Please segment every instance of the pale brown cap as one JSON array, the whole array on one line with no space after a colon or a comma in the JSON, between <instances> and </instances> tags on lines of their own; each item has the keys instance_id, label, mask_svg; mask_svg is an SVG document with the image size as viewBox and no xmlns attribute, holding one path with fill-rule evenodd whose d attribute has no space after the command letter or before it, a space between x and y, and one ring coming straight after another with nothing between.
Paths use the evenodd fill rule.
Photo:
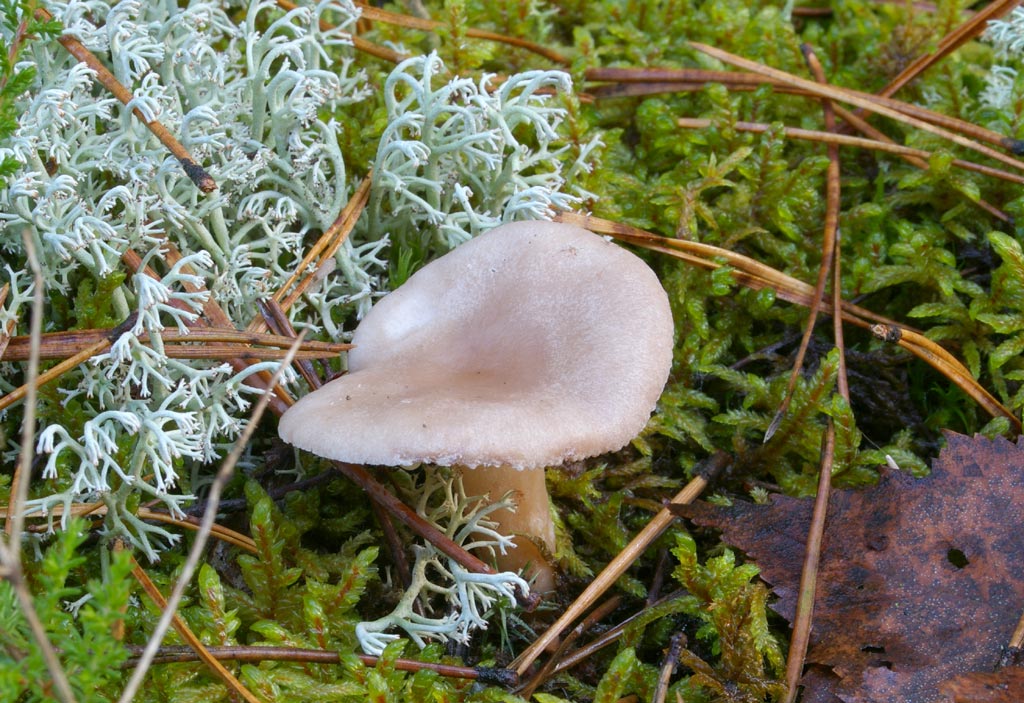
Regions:
<instances>
[{"instance_id":1,"label":"pale brown cap","mask_svg":"<svg viewBox=\"0 0 1024 703\"><path fill-rule=\"evenodd\" d=\"M652 270L635 255L577 226L541 221L505 224L464 244L418 271L400 288L380 300L357 326L349 356L349 373L299 400L281 419L280 436L288 442L319 455L348 462L397 466L425 462L439 465L545 467L622 448L644 427L666 382L672 362L673 326L667 295Z\"/></svg>"}]
</instances>

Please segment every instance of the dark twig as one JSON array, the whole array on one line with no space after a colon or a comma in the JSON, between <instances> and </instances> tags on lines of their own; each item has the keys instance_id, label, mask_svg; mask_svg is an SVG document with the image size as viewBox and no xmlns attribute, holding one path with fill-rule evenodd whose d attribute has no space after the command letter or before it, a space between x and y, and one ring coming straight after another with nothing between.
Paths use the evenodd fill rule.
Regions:
<instances>
[{"instance_id":1,"label":"dark twig","mask_svg":"<svg viewBox=\"0 0 1024 703\"><path fill-rule=\"evenodd\" d=\"M341 655L333 651L287 647L263 646L217 646L206 648L216 659L244 662L280 661L306 663L341 664ZM395 670L411 672L431 671L448 678L458 678L478 681L482 683L510 688L516 685L517 677L512 670L489 667L464 667L403 659L395 659L388 662ZM198 654L188 646L164 646L159 649L152 663L156 664L193 662L198 660ZM130 657L123 665L124 669L135 667L144 648L138 646L127 646ZM380 657L359 654L355 656L367 667L377 666Z\"/></svg>"},{"instance_id":2,"label":"dark twig","mask_svg":"<svg viewBox=\"0 0 1024 703\"><path fill-rule=\"evenodd\" d=\"M819 482L809 529L795 616L793 621L792 634L786 669L787 693L783 703L794 703L799 690L798 686L803 670L804 662L809 642L822 540L830 491L835 443L834 423L829 418L823 438Z\"/></svg>"},{"instance_id":3,"label":"dark twig","mask_svg":"<svg viewBox=\"0 0 1024 703\"><path fill-rule=\"evenodd\" d=\"M671 511L666 507L654 516L648 524L604 569L565 611L552 626L513 662L514 669L521 675L527 671L540 654L551 644L609 588L613 585L624 572L675 519ZM712 478L720 473L732 459L724 452L716 452L703 463L697 474L673 499L672 503L689 503L701 494Z\"/></svg>"},{"instance_id":4,"label":"dark twig","mask_svg":"<svg viewBox=\"0 0 1024 703\"><path fill-rule=\"evenodd\" d=\"M133 113L178 160L186 174L203 193L210 193L218 187L212 177L193 158L186 148L157 120L148 120L139 108L132 108ZM98 81L125 106L129 106L134 99L132 92L118 80L110 70L90 51L78 40L69 35L61 35L56 39L68 52L95 72ZM53 16L45 9L39 8L34 11L37 19L48 22L53 20Z\"/></svg>"},{"instance_id":5,"label":"dark twig","mask_svg":"<svg viewBox=\"0 0 1024 703\"><path fill-rule=\"evenodd\" d=\"M828 143L829 162L826 181L826 209L821 258L814 294L805 328L783 399L765 434L764 441L768 442L781 424L789 407L811 338L833 265L839 265L835 258L835 251L838 228L839 198L839 165L838 144ZM813 74L818 82L824 82L824 77L820 64L808 45L802 45L802 49ZM824 118L827 130L832 133L835 129L835 119L832 102L823 97ZM841 326L842 315L835 315L835 310L841 310L841 302L833 307L833 316ZM845 378L845 364L842 371Z\"/></svg>"},{"instance_id":6,"label":"dark twig","mask_svg":"<svg viewBox=\"0 0 1024 703\"><path fill-rule=\"evenodd\" d=\"M208 508L204 514L201 525L183 567L151 637L118 703L131 703L171 623L181 599L198 565L217 514L217 505L223 491L234 472L234 468L248 444L271 398L270 392L265 392L260 397L243 432L218 470L207 499ZM279 366L270 381L270 388L275 387L280 377L291 362L291 357L287 357ZM301 343L302 334L289 349L292 356Z\"/></svg>"},{"instance_id":7,"label":"dark twig","mask_svg":"<svg viewBox=\"0 0 1024 703\"><path fill-rule=\"evenodd\" d=\"M621 597L615 596L602 603L584 618L561 642L554 653L542 667L532 676L530 680L516 692L520 697L528 700L532 698L535 691L541 685L554 673L563 654L578 638L616 609L621 604Z\"/></svg>"},{"instance_id":8,"label":"dark twig","mask_svg":"<svg viewBox=\"0 0 1024 703\"><path fill-rule=\"evenodd\" d=\"M686 646L687 638L683 632L677 632L671 637L670 644L666 652L656 685L651 699L652 703L665 703L666 698L671 678L677 668L681 651Z\"/></svg>"}]
</instances>

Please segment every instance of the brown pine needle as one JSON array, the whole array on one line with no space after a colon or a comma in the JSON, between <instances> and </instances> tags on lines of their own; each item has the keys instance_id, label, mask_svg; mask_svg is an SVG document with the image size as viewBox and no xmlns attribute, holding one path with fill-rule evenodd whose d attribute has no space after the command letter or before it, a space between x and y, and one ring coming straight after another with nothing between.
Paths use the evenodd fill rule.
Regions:
<instances>
[{"instance_id":1,"label":"brown pine needle","mask_svg":"<svg viewBox=\"0 0 1024 703\"><path fill-rule=\"evenodd\" d=\"M976 37L984 31L989 21L999 18L1019 4L1020 0L995 0L975 13L966 21L943 38L934 52L919 57L903 69L878 95L885 97L890 97L916 78L928 68L941 60L970 40ZM1004 137L1006 147L1018 154L1021 145L1019 141Z\"/></svg>"},{"instance_id":2,"label":"brown pine needle","mask_svg":"<svg viewBox=\"0 0 1024 703\"><path fill-rule=\"evenodd\" d=\"M252 554L258 554L257 546L252 538L217 523L212 524L210 535L215 538L244 550ZM201 523L197 518L189 517L183 519L175 518L168 513L139 507L137 515L141 519L161 522L192 531L200 531Z\"/></svg>"},{"instance_id":3,"label":"brown pine needle","mask_svg":"<svg viewBox=\"0 0 1024 703\"><path fill-rule=\"evenodd\" d=\"M643 529L630 542L594 579L549 629L529 646L510 666L521 676L526 672L545 649L556 640L585 612L593 605L594 601L609 589L618 579L667 528L675 518L672 512L666 507L659 511ZM671 501L675 504L687 504L700 495L713 477L723 470L730 460L729 456L721 452L716 452L706 462L699 472Z\"/></svg>"},{"instance_id":4,"label":"brown pine needle","mask_svg":"<svg viewBox=\"0 0 1024 703\"><path fill-rule=\"evenodd\" d=\"M269 298L257 301L263 323L275 334L287 336L294 338L296 334L284 312L274 298ZM296 358L296 366L312 391L320 388L323 384L313 365L311 360Z\"/></svg>"},{"instance_id":5,"label":"brown pine needle","mask_svg":"<svg viewBox=\"0 0 1024 703\"><path fill-rule=\"evenodd\" d=\"M186 148L157 120L148 120L138 108L133 108L132 112L150 131L178 160L186 174L202 192L209 193L217 189L216 183L203 167L196 162ZM130 90L124 86L102 62L78 40L65 33L56 39L69 53L96 73L97 80L124 105L128 106L135 97ZM36 8L35 17L41 21L52 21L53 17L46 9Z\"/></svg>"},{"instance_id":6,"label":"brown pine needle","mask_svg":"<svg viewBox=\"0 0 1024 703\"><path fill-rule=\"evenodd\" d=\"M253 355L261 359L282 359L294 339L279 335L250 333L233 329L201 328L196 327L185 334L168 330L161 333L167 355L172 358L230 358L230 353L238 356ZM47 333L42 335L40 346L40 358L46 360L64 359L100 341L107 340L118 330L114 328L97 329ZM297 358L322 358L336 355L351 348L351 344L310 341L305 341L297 354ZM5 361L20 361L28 358L30 337L19 336L11 338ZM142 343L149 343L148 335L143 335L138 338ZM270 349L254 348L248 345L259 345ZM205 350L214 350L207 355Z\"/></svg>"},{"instance_id":7,"label":"brown pine needle","mask_svg":"<svg viewBox=\"0 0 1024 703\"><path fill-rule=\"evenodd\" d=\"M342 664L342 655L335 651L275 646L236 646L214 646L206 648L215 659L258 663L269 661L280 661L304 663ZM516 677L512 671L487 667L466 667L404 659L388 660L388 665L396 670L409 672L432 671L443 677L475 680L484 683L509 687L514 686ZM188 646L173 645L161 647L153 661L159 664L193 662L199 658L196 652ZM371 655L357 654L356 656L365 667L375 667L381 658ZM128 667L133 666L142 648L136 646L125 647L133 655L124 664Z\"/></svg>"},{"instance_id":8,"label":"brown pine needle","mask_svg":"<svg viewBox=\"0 0 1024 703\"><path fill-rule=\"evenodd\" d=\"M351 36L354 47L358 50L362 52L393 63L397 64L410 57L409 55L403 54L387 47L371 42L354 34ZM284 7L291 4L284 0L278 0L278 4Z\"/></svg>"},{"instance_id":9,"label":"brown pine needle","mask_svg":"<svg viewBox=\"0 0 1024 703\"><path fill-rule=\"evenodd\" d=\"M408 58L409 55L398 52L394 50L368 41L353 33L351 37L354 47L359 51L396 64ZM276 0L278 6L287 11L291 11L299 6L289 0ZM321 19L319 25L321 31L329 31L335 29L335 25Z\"/></svg>"},{"instance_id":10,"label":"brown pine needle","mask_svg":"<svg viewBox=\"0 0 1024 703\"><path fill-rule=\"evenodd\" d=\"M225 667L211 653L180 616L175 613L171 617L172 626L202 661L218 676L228 689L250 703L263 703L250 691ZM157 607L158 612L167 612L168 603L161 592L134 558L130 557L133 565L132 574L140 584Z\"/></svg>"},{"instance_id":11,"label":"brown pine needle","mask_svg":"<svg viewBox=\"0 0 1024 703\"><path fill-rule=\"evenodd\" d=\"M287 311L310 286L318 280L321 271L332 259L350 234L368 201L373 172L366 175L346 205L331 226L325 231L299 264L286 282L274 293L273 298L279 305L282 311ZM247 331L255 333L266 331L267 326L263 319L257 315L247 327ZM315 259L316 265L299 281L299 276L313 264Z\"/></svg>"},{"instance_id":12,"label":"brown pine needle","mask_svg":"<svg viewBox=\"0 0 1024 703\"><path fill-rule=\"evenodd\" d=\"M698 42L689 42L692 48L730 65L787 83L789 85L803 89L816 96L847 103L890 118L916 128L944 138L954 143L982 154L1024 172L1024 163L1014 158L946 129L896 110L880 98L866 98L854 91L839 89L830 85L821 85L788 73Z\"/></svg>"},{"instance_id":13,"label":"brown pine needle","mask_svg":"<svg viewBox=\"0 0 1024 703\"><path fill-rule=\"evenodd\" d=\"M646 606L644 610L639 611L623 621L603 632L593 640L582 646L559 661L552 672L556 674L574 667L587 659L600 650L618 641L623 635L629 626L635 622L645 611L659 606L683 595L686 591L680 590L671 593Z\"/></svg>"},{"instance_id":14,"label":"brown pine needle","mask_svg":"<svg viewBox=\"0 0 1024 703\"><path fill-rule=\"evenodd\" d=\"M528 700L532 699L535 691L540 686L553 674L565 651L571 647L580 636L606 617L617 608L621 601L620 597L614 596L597 607L590 613L564 638L548 661L532 676L530 680L514 692L521 698Z\"/></svg>"},{"instance_id":15,"label":"brown pine needle","mask_svg":"<svg viewBox=\"0 0 1024 703\"><path fill-rule=\"evenodd\" d=\"M875 336L885 341L898 344L926 362L945 376L971 397L991 415L995 417L1006 417L1019 435L1022 430L1021 421L983 388L973 377L968 369L948 351L919 332L898 325L877 324L869 327Z\"/></svg>"},{"instance_id":16,"label":"brown pine needle","mask_svg":"<svg viewBox=\"0 0 1024 703\"><path fill-rule=\"evenodd\" d=\"M784 127L783 132L788 138L848 146L889 153L901 156L911 156L924 160L923 167L928 168L927 159L931 158L932 152L876 139L858 137L844 134L790 127ZM959 168L1015 183L1024 185L1024 176L985 165L954 158L950 163ZM770 124L744 121L738 121L728 125L740 132L763 133L772 128ZM714 124L713 120L698 118L677 118L677 125L683 128L703 129L710 127Z\"/></svg>"},{"instance_id":17,"label":"brown pine needle","mask_svg":"<svg viewBox=\"0 0 1024 703\"><path fill-rule=\"evenodd\" d=\"M798 692L798 685L803 672L804 662L809 643L822 541L830 493L832 468L834 459L835 435L833 421L829 419L823 437L819 481L809 529L794 620L786 670L787 693L783 703L794 703Z\"/></svg>"},{"instance_id":18,"label":"brown pine needle","mask_svg":"<svg viewBox=\"0 0 1024 703\"><path fill-rule=\"evenodd\" d=\"M813 288L804 282L782 273L758 261L725 249L702 243L663 237L616 222L574 213L564 213L557 217L558 221L569 222L602 234L610 235L625 242L680 259L709 270L719 269L723 264L734 268L733 279L738 283L755 289L772 288L780 300L808 307L813 299ZM995 417L1006 417L1017 430L1021 431L1021 421L975 380L967 368L947 351L920 333L859 306L842 300L841 306L844 322L873 331L882 338L899 345L927 363L973 398L986 412Z\"/></svg>"},{"instance_id":19,"label":"brown pine needle","mask_svg":"<svg viewBox=\"0 0 1024 703\"><path fill-rule=\"evenodd\" d=\"M41 387L55 380L68 371L96 355L104 353L111 345L110 340L103 340L83 349L77 353L44 372L40 374L36 380L35 387ZM25 398L32 385L27 383L0 397L0 411Z\"/></svg>"},{"instance_id":20,"label":"brown pine needle","mask_svg":"<svg viewBox=\"0 0 1024 703\"><path fill-rule=\"evenodd\" d=\"M205 320L197 320L190 328L200 327L207 324L215 328L226 329L232 329L234 325L228 316L211 295L204 306L203 313ZM294 399L278 384L274 384L273 389L274 398L270 401L275 413L281 414L294 403ZM269 383L271 374L263 371L246 379L247 384L260 389L270 388ZM165 256L169 265L174 266L180 262L182 257L174 243L167 242ZM232 358L227 361L237 371L241 371L248 367L256 359ZM186 282L182 285L188 293L204 292L205 288ZM186 265L181 268L185 273L196 274L190 266Z\"/></svg>"},{"instance_id":21,"label":"brown pine needle","mask_svg":"<svg viewBox=\"0 0 1024 703\"><path fill-rule=\"evenodd\" d=\"M435 32L445 27L442 22L395 13L372 6L362 2L355 2L356 6L361 10L361 17L368 20L381 22L413 29ZM465 31L467 37L492 41L525 49L558 64L567 65L571 62L568 58L559 53L528 40L479 29L469 28Z\"/></svg>"},{"instance_id":22,"label":"brown pine needle","mask_svg":"<svg viewBox=\"0 0 1024 703\"><path fill-rule=\"evenodd\" d=\"M776 92L821 98L821 85L721 51L721 53L747 62L742 66L747 71L723 71L700 69L649 68L596 68L588 70L585 75L590 81L613 81L612 85L602 85L590 90L595 97L616 97L657 93L701 90L709 83L720 83L734 91L751 90L765 84L771 85ZM880 111L867 106L861 109L882 113L881 108L917 120L1011 150L1018 142L970 122L903 101L840 86L827 85L831 99L858 105L865 103L880 106ZM754 70L755 66L764 70Z\"/></svg>"},{"instance_id":23,"label":"brown pine needle","mask_svg":"<svg viewBox=\"0 0 1024 703\"><path fill-rule=\"evenodd\" d=\"M834 265L839 269L835 256L838 231L840 174L839 169L838 144L828 143L829 161L826 180L826 208L821 259L818 275L808 317L781 404L766 431L763 442L767 443L779 428L788 410L813 333L819 311L823 301L825 289ZM820 64L809 47L805 44L802 48L816 81L823 82L824 76ZM835 132L835 120L832 103L827 99L823 99L824 121L829 132ZM841 335L841 314L837 316L833 313L839 329L837 343L840 348L840 357L842 360ZM840 374L843 378L841 385L845 388L845 364L841 361ZM841 303L836 303L833 309L838 309ZM833 289L837 289L838 283L833 283Z\"/></svg>"},{"instance_id":24,"label":"brown pine needle","mask_svg":"<svg viewBox=\"0 0 1024 703\"><path fill-rule=\"evenodd\" d=\"M62 517L66 512L72 517L103 517L107 512L107 506L101 502L93 503L74 503L67 512L62 505L53 506L45 517L49 519ZM197 530L199 526L198 519L191 517L181 519L173 517L167 512L140 507L136 513L139 518L169 524L184 529ZM214 523L211 532L211 536L251 553L257 553L255 542L249 537L221 525ZM42 532L51 529L48 524L37 524L25 528L29 532ZM0 515L7 517L10 510L9 506L0 505ZM27 513L26 518L36 517L31 513Z\"/></svg>"}]
</instances>

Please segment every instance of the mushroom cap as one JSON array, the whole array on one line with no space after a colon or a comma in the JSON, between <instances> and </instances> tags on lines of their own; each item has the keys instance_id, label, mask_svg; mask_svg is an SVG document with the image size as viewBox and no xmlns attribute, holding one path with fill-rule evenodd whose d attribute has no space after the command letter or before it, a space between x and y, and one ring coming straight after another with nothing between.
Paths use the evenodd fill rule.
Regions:
<instances>
[{"instance_id":1,"label":"mushroom cap","mask_svg":"<svg viewBox=\"0 0 1024 703\"><path fill-rule=\"evenodd\" d=\"M380 300L357 326L348 355L350 372L300 399L281 419L279 433L287 442L321 456L348 462L398 466L427 462L440 465L544 467L620 449L644 427L665 385L672 361L673 325L667 296L654 272L635 255L581 228L567 224L531 221L503 225L467 242L416 272L406 283Z\"/></svg>"}]
</instances>

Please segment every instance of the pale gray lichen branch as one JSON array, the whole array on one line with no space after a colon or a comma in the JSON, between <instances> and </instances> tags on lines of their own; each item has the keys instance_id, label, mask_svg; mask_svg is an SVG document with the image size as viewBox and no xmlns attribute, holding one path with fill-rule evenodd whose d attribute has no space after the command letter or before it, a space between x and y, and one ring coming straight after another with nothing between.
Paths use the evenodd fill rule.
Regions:
<instances>
[{"instance_id":1,"label":"pale gray lichen branch","mask_svg":"<svg viewBox=\"0 0 1024 703\"><path fill-rule=\"evenodd\" d=\"M571 79L561 71L530 71L510 76L500 85L493 87L491 75L477 81L462 77L447 78L443 61L435 54L407 59L396 67L383 86L388 123L379 143L367 223L372 238L426 232L445 250L505 222L523 219L550 219L557 211L571 209L585 194L567 193L561 156L567 147L561 144L558 129L567 112L557 104L557 93L571 91ZM584 160L596 145L596 140L582 150ZM574 171L584 167L572 164Z\"/></svg>"},{"instance_id":2,"label":"pale gray lichen branch","mask_svg":"<svg viewBox=\"0 0 1024 703\"><path fill-rule=\"evenodd\" d=\"M413 547L415 559L411 576L411 584L393 611L384 617L356 625L356 635L365 653L379 655L387 644L401 637L391 630L401 630L421 648L428 640L468 642L473 632L487 627L487 617L500 601L515 603L517 590L525 597L530 589L525 579L512 572L482 574L470 572L429 544ZM498 550L503 553L514 545L512 538L495 532L495 523L487 518L494 511L516 507L508 494L492 504L478 496L466 496L459 473L447 468L424 466L419 469L425 476L417 491L416 511L463 548L477 551ZM447 606L444 614L435 618L416 611L417 602L425 613L435 606L431 601L431 596L443 598Z\"/></svg>"},{"instance_id":3,"label":"pale gray lichen branch","mask_svg":"<svg viewBox=\"0 0 1024 703\"><path fill-rule=\"evenodd\" d=\"M260 363L240 372L226 364L168 357L162 333L168 327L185 334L212 299L240 329L255 315L257 300L276 291L292 273L310 239L332 224L351 194L337 111L371 97L366 77L355 66L350 34L360 13L351 0L322 0L285 12L272 0L195 0L155 3L138 0L55 0L47 6L68 33L96 54L134 95L127 108L96 85L94 72L51 45L31 43L23 59L37 66L36 82L19 101L19 123L13 137L0 151L23 164L0 194L0 242L10 294L0 309L0 324L24 319L32 281L18 269L26 230L41 255L48 295L66 297L110 283L107 318L135 321L105 352L62 377L41 420L37 447L45 463L46 490L36 490L29 510L66 521L74 504L97 502L106 509L104 528L155 560L178 535L135 514L140 500L155 501L175 516L193 499L195 467L214 462L243 430L252 392L245 376L277 365ZM335 256L335 266L287 312L294 327L343 337L342 321L363 315L386 288L388 246L398 239L423 235L438 249L448 248L506 221L549 217L590 195L567 186L567 179L586 169L596 141L578 146L573 159L558 131L567 114L558 97L572 89L567 73L536 70L496 80L450 76L436 54L404 61L386 78L383 98L389 120L377 150L369 211ZM517 574L470 574L426 545L417 549L414 586L389 618L360 626L366 651L378 651L395 635L384 630L396 626L421 645L427 639L466 640L500 599L510 600L528 587ZM506 551L512 544L486 517L509 505L506 498L490 507L467 498L456 480L432 476L420 505L421 513L467 549ZM132 113L132 107L171 130L218 184L218 191L206 196L181 174L179 163ZM415 614L411 604L430 593L444 600L450 613L437 618ZM1 363L0 393L18 386L21 371L16 364ZM129 251L158 274L128 271L123 262ZM168 242L183 255L177 266L163 263ZM9 463L20 448L14 442L1 450Z\"/></svg>"},{"instance_id":4,"label":"pale gray lichen branch","mask_svg":"<svg viewBox=\"0 0 1024 703\"><path fill-rule=\"evenodd\" d=\"M989 21L983 36L985 40L992 44L997 62L985 76L986 86L980 97L982 103L995 110L1014 112L1013 106L1019 102L1024 91L1024 86L1019 78L1019 65L1024 52L1024 8L1017 6L1006 17Z\"/></svg>"},{"instance_id":5,"label":"pale gray lichen branch","mask_svg":"<svg viewBox=\"0 0 1024 703\"><path fill-rule=\"evenodd\" d=\"M21 232L27 230L40 254L49 293L72 297L82 284L123 275L110 297L110 314L123 321L135 312L135 324L105 352L61 378L58 394L68 413L43 413L38 448L45 460L51 494L37 496L27 507L52 517L57 506L99 501L106 505L105 530L126 538L153 559L173 535L134 516L133 501L155 499L174 515L193 497L186 467L215 460L244 427L249 391L243 375L223 363L169 358L161 334L167 326L186 334L212 296L237 327L244 327L255 313L257 300L280 287L302 256L304 235L334 221L350 194L335 121L319 116L369 96L364 75L354 69L349 31L360 14L350 0L325 0L286 14L271 0L240 2L192 0L185 4L90 0L58 0L47 6L64 28L100 57L135 95L127 109L95 84L93 72L63 51L37 42L24 58L37 66L36 84L21 98L18 129L2 150L23 164L0 197L0 245L10 263L23 259ZM298 327L307 319L342 317L346 297L377 286L385 265L358 238L340 251L338 273L323 282L314 310L303 300L289 312ZM176 160L131 112L132 107L176 133L220 185L216 194L205 196L182 174ZM12 292L0 313L0 320L22 318L29 280L8 268ZM159 272L158 279L141 272L126 276L122 256L130 251ZM0 374L0 391L16 386L20 369L7 363ZM169 241L183 254L177 266L164 266L162 252ZM231 13L245 14L243 27L230 20ZM330 19L337 28L321 30L320 19ZM18 451L14 445L4 448L6 460Z\"/></svg>"}]
</instances>

